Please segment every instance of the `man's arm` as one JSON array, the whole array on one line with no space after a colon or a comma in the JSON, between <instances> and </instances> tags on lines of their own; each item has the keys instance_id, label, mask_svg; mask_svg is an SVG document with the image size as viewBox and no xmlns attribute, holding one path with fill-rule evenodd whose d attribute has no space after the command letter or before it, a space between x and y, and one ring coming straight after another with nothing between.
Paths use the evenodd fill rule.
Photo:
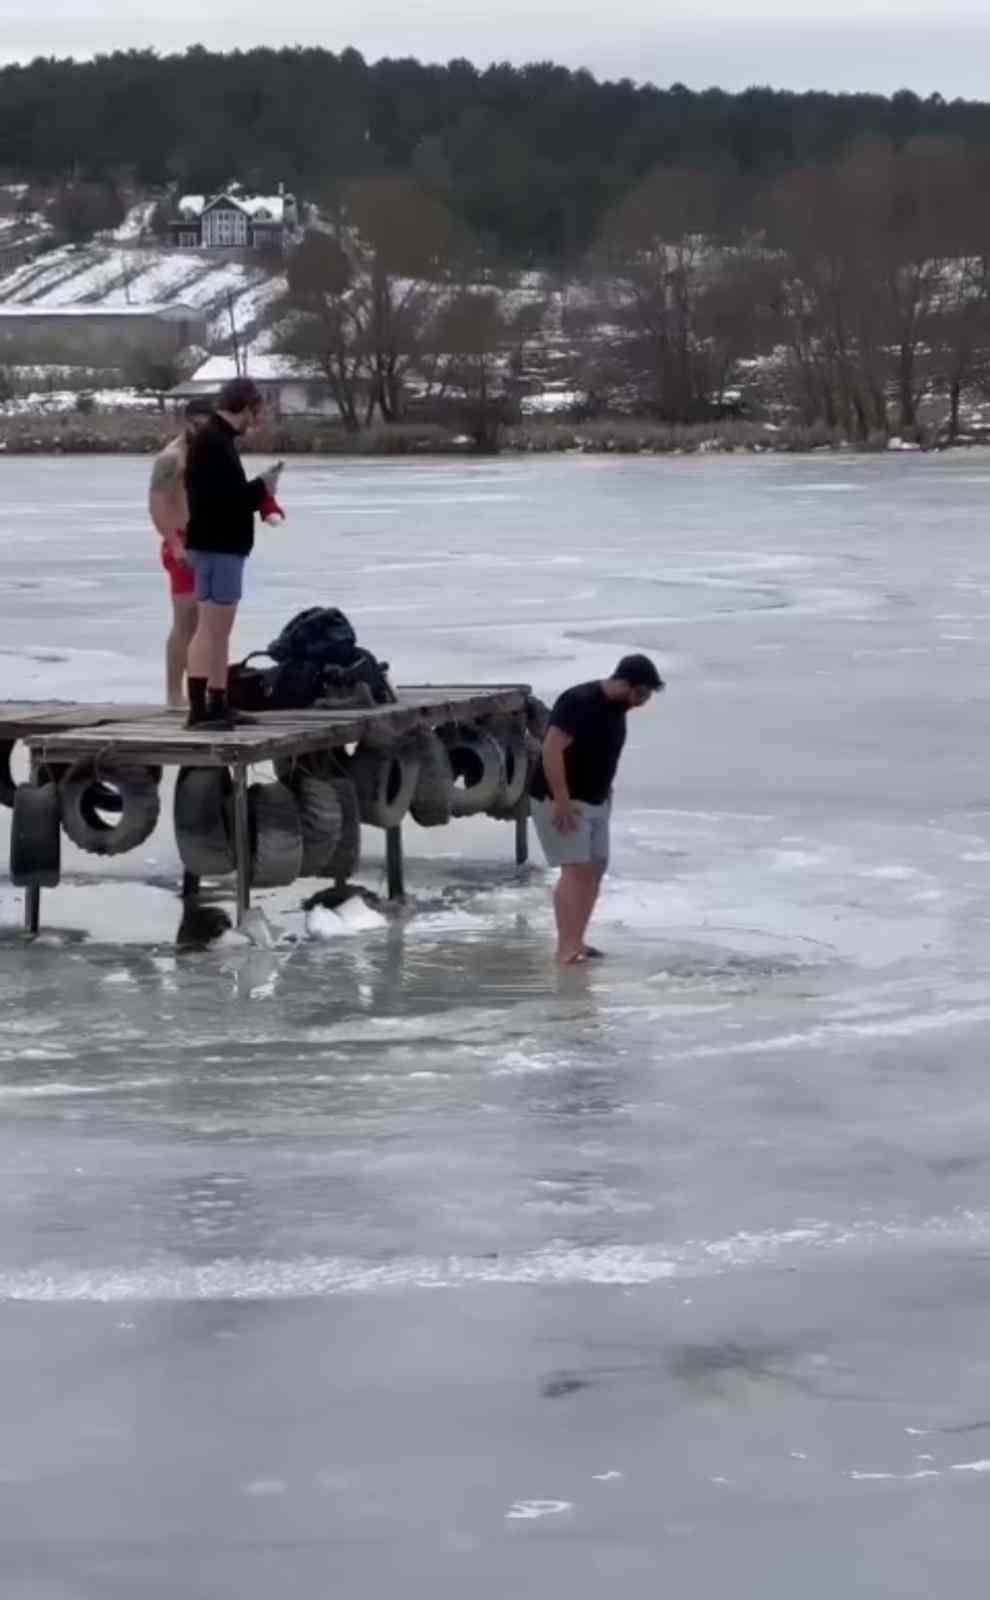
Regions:
<instances>
[{"instance_id":1,"label":"man's arm","mask_svg":"<svg viewBox=\"0 0 990 1600\"><path fill-rule=\"evenodd\" d=\"M573 742L573 737L558 726L551 724L544 739L542 750L544 772L552 798L553 818L554 826L563 833L573 832L577 826L580 809L570 796L566 771L565 752Z\"/></svg>"},{"instance_id":2,"label":"man's arm","mask_svg":"<svg viewBox=\"0 0 990 1600\"><path fill-rule=\"evenodd\" d=\"M149 490L149 511L153 525L174 558L184 559L185 549L182 537L186 515L183 466L176 453L170 450L162 453L153 465Z\"/></svg>"}]
</instances>

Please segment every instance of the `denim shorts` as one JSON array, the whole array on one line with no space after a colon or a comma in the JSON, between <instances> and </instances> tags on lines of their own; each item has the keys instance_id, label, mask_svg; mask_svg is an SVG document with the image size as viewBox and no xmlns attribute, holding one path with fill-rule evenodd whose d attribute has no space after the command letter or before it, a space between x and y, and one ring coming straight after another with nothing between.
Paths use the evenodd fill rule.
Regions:
<instances>
[{"instance_id":1,"label":"denim shorts","mask_svg":"<svg viewBox=\"0 0 990 1600\"><path fill-rule=\"evenodd\" d=\"M197 601L226 605L237 604L242 597L243 585L243 573L246 557L227 553L199 550L187 550L187 560L194 570L196 578L195 596Z\"/></svg>"},{"instance_id":2,"label":"denim shorts","mask_svg":"<svg viewBox=\"0 0 990 1600\"><path fill-rule=\"evenodd\" d=\"M609 861L611 800L597 806L580 801L575 802L580 812L577 828L565 834L553 826L552 802L548 800L532 800L531 813L543 852L549 865L553 867L582 864L595 864L604 868Z\"/></svg>"}]
</instances>

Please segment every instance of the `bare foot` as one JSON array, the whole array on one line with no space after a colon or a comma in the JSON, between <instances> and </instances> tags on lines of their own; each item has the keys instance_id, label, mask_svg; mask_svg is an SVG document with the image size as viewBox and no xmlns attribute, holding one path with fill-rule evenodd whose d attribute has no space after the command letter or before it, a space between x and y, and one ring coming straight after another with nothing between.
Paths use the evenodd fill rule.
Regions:
<instances>
[{"instance_id":1,"label":"bare foot","mask_svg":"<svg viewBox=\"0 0 990 1600\"><path fill-rule=\"evenodd\" d=\"M585 952L581 949L571 952L558 951L556 958L559 965L570 965L583 964L586 959Z\"/></svg>"}]
</instances>

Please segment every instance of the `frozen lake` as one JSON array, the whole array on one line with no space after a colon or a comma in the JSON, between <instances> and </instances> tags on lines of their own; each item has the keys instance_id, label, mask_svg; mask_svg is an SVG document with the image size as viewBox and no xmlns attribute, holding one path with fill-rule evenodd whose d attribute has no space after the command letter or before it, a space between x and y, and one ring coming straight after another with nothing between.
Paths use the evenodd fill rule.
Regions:
<instances>
[{"instance_id":1,"label":"frozen lake","mask_svg":"<svg viewBox=\"0 0 990 1600\"><path fill-rule=\"evenodd\" d=\"M633 719L619 785L615 863L595 930L610 962L558 975L551 966L547 874L514 881L511 829L481 820L407 838L414 919L385 933L175 958L175 857L168 823L97 891L94 859L66 852L74 882L46 898L46 940L21 944L19 897L0 881L0 1592L5 1600L386 1600L595 1599L925 1597L967 1591L983 1568L990 1471L990 1081L986 1066L990 1010L990 460L971 456L289 464L281 495L291 521L260 536L237 642L258 649L305 603L340 603L401 681L529 680L546 699L638 648L658 658L670 692ZM2 697L158 698L166 596L144 510L144 460L0 460L6 517L0 557ZM302 936L293 893L266 902L277 928ZM369 835L364 882L381 885L381 841Z\"/></svg>"}]
</instances>

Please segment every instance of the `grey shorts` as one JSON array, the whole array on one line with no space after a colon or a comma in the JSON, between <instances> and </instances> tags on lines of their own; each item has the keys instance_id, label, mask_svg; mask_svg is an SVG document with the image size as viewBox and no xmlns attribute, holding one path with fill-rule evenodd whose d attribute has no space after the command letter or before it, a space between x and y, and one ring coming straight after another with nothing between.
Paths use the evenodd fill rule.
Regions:
<instances>
[{"instance_id":1,"label":"grey shorts","mask_svg":"<svg viewBox=\"0 0 990 1600\"><path fill-rule=\"evenodd\" d=\"M609 859L611 800L597 806L577 801L580 811L578 826L573 832L563 833L553 826L552 802L548 800L532 800L531 813L543 852L549 865L555 867L592 863L606 868Z\"/></svg>"},{"instance_id":2,"label":"grey shorts","mask_svg":"<svg viewBox=\"0 0 990 1600\"><path fill-rule=\"evenodd\" d=\"M186 557L195 572L196 579L195 596L198 602L206 601L222 605L232 605L238 603L242 597L243 587L243 573L246 557L238 555L211 551L187 550Z\"/></svg>"}]
</instances>

